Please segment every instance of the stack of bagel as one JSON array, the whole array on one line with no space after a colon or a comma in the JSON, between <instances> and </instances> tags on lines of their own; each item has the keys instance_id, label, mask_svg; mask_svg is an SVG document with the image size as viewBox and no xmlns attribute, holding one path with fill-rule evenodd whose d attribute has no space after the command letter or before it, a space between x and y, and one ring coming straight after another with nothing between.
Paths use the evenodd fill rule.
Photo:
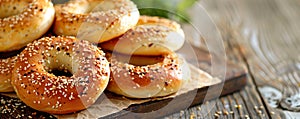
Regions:
<instances>
[{"instance_id":1,"label":"stack of bagel","mask_svg":"<svg viewBox=\"0 0 300 119\"><path fill-rule=\"evenodd\" d=\"M173 21L168 19L150 16L140 16L139 12L135 4L129 0L72 0L66 3L53 5L50 0L0 0L0 56L0 76L0 92L15 92L20 99L27 105L37 110L47 112L53 114L65 114L74 112L85 109L92 105L105 90L124 96L131 98L150 98L166 96L176 93L188 78L188 69L183 58L174 53L184 45L184 34L179 24ZM21 51L13 55L4 55L17 51Z\"/></svg>"}]
</instances>

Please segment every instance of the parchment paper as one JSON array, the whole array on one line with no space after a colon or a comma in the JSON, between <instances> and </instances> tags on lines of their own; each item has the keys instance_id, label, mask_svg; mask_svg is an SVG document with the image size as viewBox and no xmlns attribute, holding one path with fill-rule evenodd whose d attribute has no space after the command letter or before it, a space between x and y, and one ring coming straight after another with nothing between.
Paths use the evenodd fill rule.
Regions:
<instances>
[{"instance_id":1,"label":"parchment paper","mask_svg":"<svg viewBox=\"0 0 300 119\"><path fill-rule=\"evenodd\" d=\"M192 90L201 88L206 86L210 86L221 82L221 80L216 78L214 78L207 73L195 67L196 66L188 65L190 66L191 74L191 79L184 85L182 87L176 94L161 98L149 99L138 99L140 100L134 99L129 99L125 97L115 95L110 93L106 93L101 96L94 105L85 110L81 111L77 113L66 115L55 115L56 117L60 119L71 118L80 119L87 118L89 119L94 118L98 118L106 116L120 111L129 107L130 105L135 104L140 104L146 102L157 100L161 100L171 98L173 98L177 96L188 92Z\"/></svg>"}]
</instances>

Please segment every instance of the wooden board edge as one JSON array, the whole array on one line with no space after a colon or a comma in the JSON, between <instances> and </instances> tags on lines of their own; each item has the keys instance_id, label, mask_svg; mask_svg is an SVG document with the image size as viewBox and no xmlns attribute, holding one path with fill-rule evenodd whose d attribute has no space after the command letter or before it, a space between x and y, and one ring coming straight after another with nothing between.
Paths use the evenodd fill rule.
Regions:
<instances>
[{"instance_id":1,"label":"wooden board edge","mask_svg":"<svg viewBox=\"0 0 300 119\"><path fill-rule=\"evenodd\" d=\"M174 98L157 101L148 102L137 105L132 105L128 108L119 112L103 117L104 118L122 118L126 119L129 118L131 119L136 118L140 119L141 118L156 118L169 115L178 111L186 109L186 105L190 105L187 107L191 107L202 103L207 92L209 88L219 87L223 84L218 84L210 86L204 87L200 89L196 89L187 93L178 96L173 99ZM220 96L222 96L230 94L234 92L238 91L247 85L247 74L245 73L239 76L226 81L223 86L223 89ZM206 99L210 99L208 100L214 99L220 97L213 94L211 95L207 95ZM161 108L166 105L171 105L171 109L169 110L163 109ZM193 98L192 104L190 101L185 100L190 98ZM196 97L193 93L192 95L190 94L195 92L196 91L197 92ZM227 86L235 86L234 88L230 88ZM161 109L163 110L157 111L156 111L157 109ZM173 101L171 100L176 100L177 101ZM180 101L182 102L177 102Z\"/></svg>"}]
</instances>

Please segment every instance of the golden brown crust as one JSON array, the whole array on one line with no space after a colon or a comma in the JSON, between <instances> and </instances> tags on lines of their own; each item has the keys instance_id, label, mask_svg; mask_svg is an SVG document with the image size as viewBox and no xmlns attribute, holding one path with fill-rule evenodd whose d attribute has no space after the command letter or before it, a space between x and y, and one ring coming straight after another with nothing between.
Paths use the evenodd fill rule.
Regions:
<instances>
[{"instance_id":1,"label":"golden brown crust","mask_svg":"<svg viewBox=\"0 0 300 119\"><path fill-rule=\"evenodd\" d=\"M34 42L30 44L22 51L17 60L13 73L12 84L19 98L30 107L42 111L54 114L65 114L81 110L86 108L93 104L104 90L108 84L110 71L109 64L104 55L104 53L86 41L78 40L73 37L46 37ZM73 75L69 77L65 76L56 76L48 71L54 70L56 69L70 71Z\"/></svg>"},{"instance_id":2,"label":"golden brown crust","mask_svg":"<svg viewBox=\"0 0 300 119\"><path fill-rule=\"evenodd\" d=\"M176 22L168 19L162 18L155 16L147 16L143 15L142 17L141 15L137 24L138 25L147 25L145 24L150 25L150 24L155 25L159 25L168 27L173 29L174 30L181 30L181 26ZM181 31L177 31L179 32Z\"/></svg>"},{"instance_id":3,"label":"golden brown crust","mask_svg":"<svg viewBox=\"0 0 300 119\"><path fill-rule=\"evenodd\" d=\"M0 52L5 52L10 51L17 50L25 46L32 41L37 39L47 32L51 25L54 19L54 13L55 11L53 5L50 0L12 0L8 1L6 0L1 0L0 3Z\"/></svg>"},{"instance_id":4,"label":"golden brown crust","mask_svg":"<svg viewBox=\"0 0 300 119\"><path fill-rule=\"evenodd\" d=\"M169 54L179 49L183 46L184 42L184 35L183 31L180 27L180 25L173 21L166 19L155 17L145 16L141 16L139 20L138 24L136 27L129 30L126 33L119 37L115 39L100 44L100 46L104 49L121 53L126 54L133 55L156 56Z\"/></svg>"},{"instance_id":5,"label":"golden brown crust","mask_svg":"<svg viewBox=\"0 0 300 119\"><path fill-rule=\"evenodd\" d=\"M0 92L12 92L14 91L12 85L11 86L12 71L14 67L16 60L18 56L12 56L14 57L10 57L5 59L0 59Z\"/></svg>"},{"instance_id":6,"label":"golden brown crust","mask_svg":"<svg viewBox=\"0 0 300 119\"><path fill-rule=\"evenodd\" d=\"M178 91L183 83L187 80L187 77L183 77L183 73L182 69L183 61L174 54L169 55L164 57L163 61L151 65L139 66L121 62L116 60L116 56L108 54L108 58L111 62L111 76L109 84L107 88L111 92L133 98L144 98L159 97L169 95L174 93Z\"/></svg>"},{"instance_id":7,"label":"golden brown crust","mask_svg":"<svg viewBox=\"0 0 300 119\"><path fill-rule=\"evenodd\" d=\"M58 35L70 35L75 36L82 40L87 40L96 43L100 43L111 39L119 36L124 33L129 29L136 25L139 17L139 13L137 7L132 1L128 0L72 0L65 4L57 5L55 6L56 12L56 19L54 25L54 32Z\"/></svg>"},{"instance_id":8,"label":"golden brown crust","mask_svg":"<svg viewBox=\"0 0 300 119\"><path fill-rule=\"evenodd\" d=\"M152 64L158 63L163 61L164 60L164 56L144 56L134 55L130 55L122 54L114 52L114 58L118 61L122 62L126 62L133 65L140 66ZM106 55L110 56L111 53L107 53Z\"/></svg>"}]
</instances>

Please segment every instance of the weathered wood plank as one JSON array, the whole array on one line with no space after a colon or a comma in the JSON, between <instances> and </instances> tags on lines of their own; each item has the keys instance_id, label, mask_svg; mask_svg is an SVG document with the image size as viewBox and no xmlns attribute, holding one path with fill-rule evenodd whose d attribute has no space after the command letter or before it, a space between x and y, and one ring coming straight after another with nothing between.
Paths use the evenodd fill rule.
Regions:
<instances>
[{"instance_id":1,"label":"weathered wood plank","mask_svg":"<svg viewBox=\"0 0 300 119\"><path fill-rule=\"evenodd\" d=\"M289 110L292 111L296 111L294 107L282 108L281 103L285 102L286 99L299 94L299 85L300 79L299 75L300 69L297 65L300 63L299 54L299 48L298 44L300 43L299 25L300 15L299 17L300 4L299 0L291 0L287 1L277 0L233 0L217 1L213 0L209 2L214 10L219 20L227 20L229 25L236 25L237 22L242 23L242 28L240 28L238 32L244 36L240 39L235 39L236 44L240 46L240 51L248 66L250 72L253 76L254 84L259 87L266 86L273 86L282 92L285 91L291 94L287 95L283 94L282 98L277 100L278 105L275 110L270 106L268 106L268 103L271 99L262 98L268 113L273 118L280 118L280 113L290 114ZM268 95L268 93L264 93L263 95ZM291 118L296 115L292 115Z\"/></svg>"},{"instance_id":2,"label":"weathered wood plank","mask_svg":"<svg viewBox=\"0 0 300 119\"><path fill-rule=\"evenodd\" d=\"M226 114L223 110L225 109L220 99L216 99L216 104L218 112L215 113L220 116L218 117L222 119L227 119L227 115Z\"/></svg>"},{"instance_id":3,"label":"weathered wood plank","mask_svg":"<svg viewBox=\"0 0 300 119\"><path fill-rule=\"evenodd\" d=\"M193 118L206 118L204 119L211 118L220 118L224 119L225 118L229 119L250 118L257 118L268 119L269 117L265 108L261 101L257 101L257 102L250 100L258 100L261 98L257 97L258 93L257 92L253 92L249 90L251 88L247 87L245 87L249 89L245 89L232 95L225 96L218 99L203 103L202 105L198 105L189 109L185 110L182 110L182 111L169 116L165 117L166 119L171 118L186 118L194 114ZM246 98L244 94L248 95ZM213 106L212 110L209 109ZM216 105L212 104L216 103ZM257 107L257 109L254 108Z\"/></svg>"},{"instance_id":4,"label":"weathered wood plank","mask_svg":"<svg viewBox=\"0 0 300 119\"><path fill-rule=\"evenodd\" d=\"M220 99L222 103L223 107L224 105L223 112L226 116L227 114L227 118L229 119L233 119L234 116L231 114L231 110L232 110L230 105L230 101L228 100L230 97L231 96L227 96L228 98L228 99L224 97Z\"/></svg>"}]
</instances>

